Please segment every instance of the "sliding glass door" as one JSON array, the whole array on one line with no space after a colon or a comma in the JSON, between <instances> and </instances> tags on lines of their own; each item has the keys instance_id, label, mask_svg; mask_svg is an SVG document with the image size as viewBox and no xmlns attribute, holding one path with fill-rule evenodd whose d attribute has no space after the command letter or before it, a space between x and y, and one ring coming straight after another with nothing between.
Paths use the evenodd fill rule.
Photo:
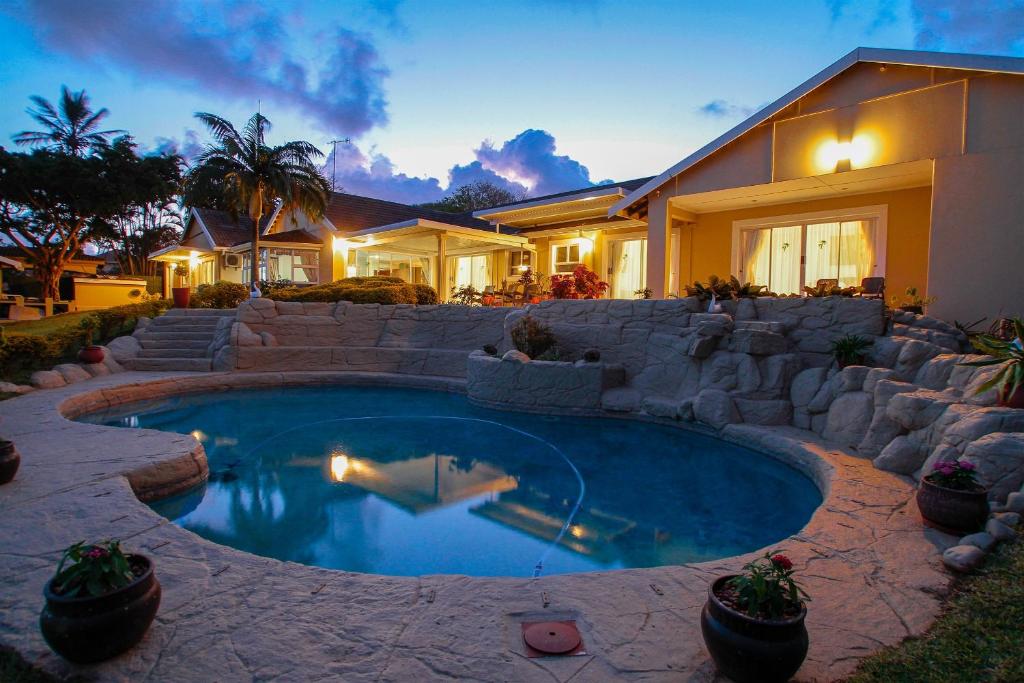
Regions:
<instances>
[{"instance_id":1,"label":"sliding glass door","mask_svg":"<svg viewBox=\"0 0 1024 683\"><path fill-rule=\"evenodd\" d=\"M746 281L767 286L769 290L778 294L800 293L804 285L813 287L821 279L837 280L840 287L858 286L863 278L876 275L875 264L878 249L875 220L853 220L809 223L743 229L740 233L740 277Z\"/></svg>"},{"instance_id":2,"label":"sliding glass door","mask_svg":"<svg viewBox=\"0 0 1024 683\"><path fill-rule=\"evenodd\" d=\"M646 285L646 253L647 239L615 240L610 242L612 266L611 271L611 298L618 299L632 299L637 297L636 292L644 289Z\"/></svg>"}]
</instances>

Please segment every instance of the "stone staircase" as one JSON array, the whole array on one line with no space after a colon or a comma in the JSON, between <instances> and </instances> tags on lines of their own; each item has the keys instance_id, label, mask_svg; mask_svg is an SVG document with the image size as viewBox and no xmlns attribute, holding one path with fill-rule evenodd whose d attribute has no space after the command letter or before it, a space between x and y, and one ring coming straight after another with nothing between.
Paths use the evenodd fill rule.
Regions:
<instances>
[{"instance_id":1,"label":"stone staircase","mask_svg":"<svg viewBox=\"0 0 1024 683\"><path fill-rule=\"evenodd\" d=\"M139 355L123 363L129 370L162 371L211 371L211 361L210 348L222 319L234 320L237 312L233 309L224 310L210 309L171 309L164 315L156 318L145 328L134 335L141 345Z\"/></svg>"}]
</instances>

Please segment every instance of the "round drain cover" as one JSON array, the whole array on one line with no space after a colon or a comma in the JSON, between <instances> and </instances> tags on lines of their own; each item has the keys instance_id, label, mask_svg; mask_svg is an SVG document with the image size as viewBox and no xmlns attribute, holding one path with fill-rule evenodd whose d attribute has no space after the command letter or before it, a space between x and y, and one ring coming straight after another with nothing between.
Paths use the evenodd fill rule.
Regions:
<instances>
[{"instance_id":1,"label":"round drain cover","mask_svg":"<svg viewBox=\"0 0 1024 683\"><path fill-rule=\"evenodd\" d=\"M581 638L577 629L573 625L562 622L539 622L524 628L524 639L529 646L540 652L548 654L564 654L580 646Z\"/></svg>"}]
</instances>

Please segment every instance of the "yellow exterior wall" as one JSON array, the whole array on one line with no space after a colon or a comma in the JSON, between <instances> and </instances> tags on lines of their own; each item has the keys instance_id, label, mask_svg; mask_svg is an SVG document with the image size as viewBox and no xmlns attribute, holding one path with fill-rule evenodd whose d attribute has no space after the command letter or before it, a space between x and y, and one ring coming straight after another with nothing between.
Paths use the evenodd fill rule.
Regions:
<instances>
[{"instance_id":1,"label":"yellow exterior wall","mask_svg":"<svg viewBox=\"0 0 1024 683\"><path fill-rule=\"evenodd\" d=\"M74 293L77 310L82 311L96 310L108 308L115 306L138 303L146 292L146 282L142 280L135 280L74 278Z\"/></svg>"},{"instance_id":2,"label":"yellow exterior wall","mask_svg":"<svg viewBox=\"0 0 1024 683\"><path fill-rule=\"evenodd\" d=\"M888 294L902 294L909 285L924 291L927 284L931 188L922 188L839 197L697 215L697 223L684 226L681 232L680 264L681 282L686 285L696 280L705 281L710 274L728 277L731 269L733 221L844 209L873 205L888 205L886 260L886 285Z\"/></svg>"}]
</instances>

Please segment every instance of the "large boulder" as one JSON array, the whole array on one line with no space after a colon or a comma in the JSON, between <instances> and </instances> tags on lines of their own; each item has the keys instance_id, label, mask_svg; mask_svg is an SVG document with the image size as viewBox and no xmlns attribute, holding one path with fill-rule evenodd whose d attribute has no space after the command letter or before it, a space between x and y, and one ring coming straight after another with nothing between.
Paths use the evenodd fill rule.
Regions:
<instances>
[{"instance_id":1,"label":"large boulder","mask_svg":"<svg viewBox=\"0 0 1024 683\"><path fill-rule=\"evenodd\" d=\"M114 339L107 343L107 347L113 359L120 363L123 363L138 356L141 350L141 344L134 336L126 335Z\"/></svg>"},{"instance_id":2,"label":"large boulder","mask_svg":"<svg viewBox=\"0 0 1024 683\"><path fill-rule=\"evenodd\" d=\"M958 398L953 392L939 392L927 390L920 390L910 393L900 393L891 397L886 406L886 412L889 417L906 429L911 431L925 428L937 419L947 409L950 404L957 402Z\"/></svg>"},{"instance_id":3,"label":"large boulder","mask_svg":"<svg viewBox=\"0 0 1024 683\"><path fill-rule=\"evenodd\" d=\"M870 425L874 410L872 395L860 391L841 394L834 400L829 408L827 421L823 433L823 438L847 447L856 447L863 439Z\"/></svg>"},{"instance_id":4,"label":"large boulder","mask_svg":"<svg viewBox=\"0 0 1024 683\"><path fill-rule=\"evenodd\" d=\"M67 384L75 383L87 380L93 377L88 372L79 365L70 363L56 365L53 370L61 375Z\"/></svg>"},{"instance_id":5,"label":"large boulder","mask_svg":"<svg viewBox=\"0 0 1024 683\"><path fill-rule=\"evenodd\" d=\"M921 449L920 445L912 441L907 436L903 435L896 437L882 449L880 455L874 458L873 463L878 469L909 475L920 469L926 457L926 453Z\"/></svg>"},{"instance_id":6,"label":"large boulder","mask_svg":"<svg viewBox=\"0 0 1024 683\"><path fill-rule=\"evenodd\" d=\"M731 351L755 355L770 355L784 353L787 349L787 343L785 337L778 333L765 330L746 329L737 329L733 332L730 347Z\"/></svg>"},{"instance_id":7,"label":"large boulder","mask_svg":"<svg viewBox=\"0 0 1024 683\"><path fill-rule=\"evenodd\" d=\"M743 422L760 425L787 425L791 423L793 412L791 402L784 400L756 399L736 397L734 403L741 417Z\"/></svg>"},{"instance_id":8,"label":"large boulder","mask_svg":"<svg viewBox=\"0 0 1024 683\"><path fill-rule=\"evenodd\" d=\"M1018 491L1024 483L1024 433L1014 433L999 432L988 434L969 444L964 452L964 458L976 465L979 480L990 488L989 500L1004 501L1011 492Z\"/></svg>"},{"instance_id":9,"label":"large boulder","mask_svg":"<svg viewBox=\"0 0 1024 683\"><path fill-rule=\"evenodd\" d=\"M741 421L740 415L731 397L724 391L716 389L705 389L698 394L693 404L694 415L696 420L712 426L717 429L722 429L728 424L736 423Z\"/></svg>"},{"instance_id":10,"label":"large boulder","mask_svg":"<svg viewBox=\"0 0 1024 683\"><path fill-rule=\"evenodd\" d=\"M68 384L60 373L52 370L48 371L43 370L34 372L30 377L30 384L34 387L40 389L49 389L62 387Z\"/></svg>"},{"instance_id":11,"label":"large boulder","mask_svg":"<svg viewBox=\"0 0 1024 683\"><path fill-rule=\"evenodd\" d=\"M942 353L944 349L936 345L923 341L910 339L905 342L900 350L893 368L899 378L908 381L913 380L921 366L930 359Z\"/></svg>"},{"instance_id":12,"label":"large boulder","mask_svg":"<svg viewBox=\"0 0 1024 683\"><path fill-rule=\"evenodd\" d=\"M794 407L806 407L828 379L828 367L815 367L803 370L793 379L790 391L790 397Z\"/></svg>"}]
</instances>

